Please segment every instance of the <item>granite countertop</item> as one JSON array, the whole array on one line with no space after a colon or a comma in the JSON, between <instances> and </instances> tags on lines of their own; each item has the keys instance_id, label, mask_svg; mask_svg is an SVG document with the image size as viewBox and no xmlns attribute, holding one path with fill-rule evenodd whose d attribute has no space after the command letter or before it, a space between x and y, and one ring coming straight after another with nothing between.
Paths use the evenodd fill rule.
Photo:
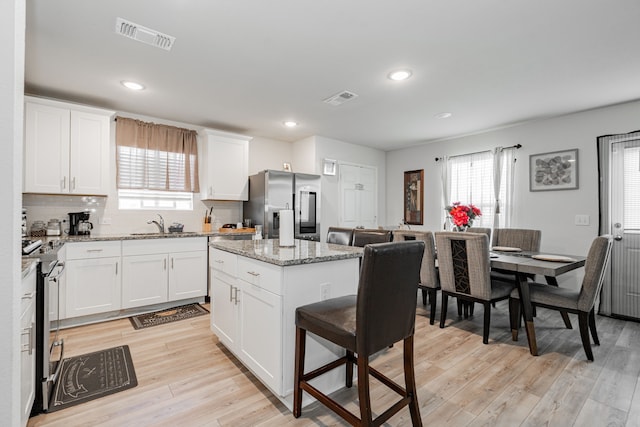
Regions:
<instances>
[{"instance_id":1,"label":"granite countertop","mask_svg":"<svg viewBox=\"0 0 640 427\"><path fill-rule=\"evenodd\" d=\"M211 247L239 255L280 266L288 266L355 258L361 258L364 252L363 248L295 239L295 247L279 247L279 239L266 239L264 240L237 240L210 242Z\"/></svg>"},{"instance_id":2,"label":"granite countertop","mask_svg":"<svg viewBox=\"0 0 640 427\"><path fill-rule=\"evenodd\" d=\"M172 233L168 232L162 233L153 232L147 233L131 233L109 234L74 235L35 237L31 239L41 239L45 245L51 241L59 244L77 242L103 241L124 240L158 239L171 238L205 237L218 236L229 236L241 234L254 234L254 231L249 231L239 230L231 232L220 232L216 231L206 232L182 232Z\"/></svg>"}]
</instances>

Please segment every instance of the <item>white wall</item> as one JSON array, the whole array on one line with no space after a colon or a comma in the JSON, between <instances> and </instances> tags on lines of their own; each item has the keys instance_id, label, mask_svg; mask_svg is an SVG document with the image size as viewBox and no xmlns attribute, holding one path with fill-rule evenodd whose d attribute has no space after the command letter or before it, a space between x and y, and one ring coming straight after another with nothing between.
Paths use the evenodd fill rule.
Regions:
<instances>
[{"instance_id":1,"label":"white wall","mask_svg":"<svg viewBox=\"0 0 640 427\"><path fill-rule=\"evenodd\" d=\"M327 158L343 162L376 167L378 174L378 225L387 225L386 198L385 185L387 181L386 176L386 153L380 150L344 142L320 136L314 137L315 151L316 173L322 174L322 159ZM339 172L334 176L322 175L322 199L321 236L326 236L328 227L339 223L338 217L339 213Z\"/></svg>"},{"instance_id":2,"label":"white wall","mask_svg":"<svg viewBox=\"0 0 640 427\"><path fill-rule=\"evenodd\" d=\"M581 255L586 255L592 240L598 233L599 208L598 201L598 179L596 137L607 134L624 133L640 128L640 102L634 102L530 123L471 136L428 144L387 153L387 218L395 220L402 217L402 196L403 170L425 169L424 197L425 201L424 230L442 230L444 210L441 202L440 163L434 161L435 157L460 154L522 143L522 148L517 151L515 186L515 208L512 227L542 229L541 249L545 251ZM529 155L575 148L579 148L579 190L533 192L529 192ZM590 218L590 226L575 226L574 221L576 214L587 214Z\"/></svg>"},{"instance_id":3,"label":"white wall","mask_svg":"<svg viewBox=\"0 0 640 427\"><path fill-rule=\"evenodd\" d=\"M3 209L0 210L0 285L0 339L3 349L0 353L0 392L0 411L3 426L20 426L20 378L20 324L21 278L20 255L17 249L20 243L20 222L22 159L24 57L25 41L25 2L20 0L3 2L0 17L0 54L3 59L0 65L0 122L0 138L3 154L0 158L0 182L3 182L2 191Z\"/></svg>"},{"instance_id":4,"label":"white wall","mask_svg":"<svg viewBox=\"0 0 640 427\"><path fill-rule=\"evenodd\" d=\"M249 175L253 175L265 169L282 170L284 162L293 163L293 146L291 143L282 141L256 137L249 142Z\"/></svg>"}]
</instances>

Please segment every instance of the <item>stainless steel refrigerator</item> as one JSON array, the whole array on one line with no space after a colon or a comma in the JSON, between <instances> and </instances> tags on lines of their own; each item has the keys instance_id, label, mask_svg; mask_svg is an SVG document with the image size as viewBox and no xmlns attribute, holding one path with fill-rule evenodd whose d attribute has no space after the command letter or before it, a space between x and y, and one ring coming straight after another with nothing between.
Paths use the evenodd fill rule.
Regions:
<instances>
[{"instance_id":1,"label":"stainless steel refrigerator","mask_svg":"<svg viewBox=\"0 0 640 427\"><path fill-rule=\"evenodd\" d=\"M320 225L321 177L317 175L270 170L266 170L249 177L249 200L244 202L243 213L243 218L251 219L253 223L263 225L263 238L279 238L280 232L279 210L294 209L294 238L301 239L320 241Z\"/></svg>"}]
</instances>

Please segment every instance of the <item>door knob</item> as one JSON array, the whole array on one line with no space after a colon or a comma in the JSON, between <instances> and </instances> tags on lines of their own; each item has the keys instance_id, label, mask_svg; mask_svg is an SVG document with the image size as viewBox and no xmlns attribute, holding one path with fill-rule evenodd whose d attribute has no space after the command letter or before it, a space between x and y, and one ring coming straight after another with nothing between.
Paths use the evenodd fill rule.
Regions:
<instances>
[{"instance_id":1,"label":"door knob","mask_svg":"<svg viewBox=\"0 0 640 427\"><path fill-rule=\"evenodd\" d=\"M620 241L623 239L621 235L617 235L613 238L615 239L613 240Z\"/></svg>"}]
</instances>

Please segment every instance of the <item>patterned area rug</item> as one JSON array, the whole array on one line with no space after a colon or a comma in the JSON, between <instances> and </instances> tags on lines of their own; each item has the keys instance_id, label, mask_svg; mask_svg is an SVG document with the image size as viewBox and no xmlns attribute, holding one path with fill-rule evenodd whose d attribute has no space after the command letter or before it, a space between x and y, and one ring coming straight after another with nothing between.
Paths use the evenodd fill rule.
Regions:
<instances>
[{"instance_id":1,"label":"patterned area rug","mask_svg":"<svg viewBox=\"0 0 640 427\"><path fill-rule=\"evenodd\" d=\"M129 318L132 324L135 329L140 329L164 324L208 314L209 310L196 303L180 306L161 311L134 316Z\"/></svg>"},{"instance_id":2,"label":"patterned area rug","mask_svg":"<svg viewBox=\"0 0 640 427\"><path fill-rule=\"evenodd\" d=\"M125 345L74 357L63 359L59 379L56 384L53 398L48 412L57 411L61 409L135 387L138 384L128 345Z\"/></svg>"}]
</instances>

